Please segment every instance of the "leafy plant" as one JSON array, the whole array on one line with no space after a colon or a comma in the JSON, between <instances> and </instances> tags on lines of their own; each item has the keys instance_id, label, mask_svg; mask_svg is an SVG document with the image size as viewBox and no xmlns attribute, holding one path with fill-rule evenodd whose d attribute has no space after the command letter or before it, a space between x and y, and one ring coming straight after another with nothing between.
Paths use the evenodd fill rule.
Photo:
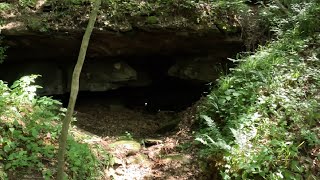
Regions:
<instances>
[{"instance_id":1,"label":"leafy plant","mask_svg":"<svg viewBox=\"0 0 320 180\"><path fill-rule=\"evenodd\" d=\"M288 10L291 14L285 19L278 18L278 38L264 47L260 47L254 55L245 56L238 60L239 64L229 75L220 79L216 89L209 94L206 101L200 111L199 119L202 126L196 139L207 146L202 152L204 156L214 160L220 170L220 174L223 179L311 179L320 175L319 165L312 162L319 162L319 157L311 152L316 150L320 144L319 127L317 123L319 117L320 99L318 92L320 85L320 63L318 53L320 36L319 31L319 20L313 15L320 13L320 4L316 1L310 1L306 3L290 3ZM293 7L299 7L301 11L295 11ZM282 21L291 22L287 24Z\"/></svg>"},{"instance_id":2,"label":"leafy plant","mask_svg":"<svg viewBox=\"0 0 320 180\"><path fill-rule=\"evenodd\" d=\"M64 115L65 109L61 107L61 103L48 97L36 97L36 90L40 87L32 84L39 75L32 75L23 77L17 81L9 88L5 82L0 81L0 161L0 178L7 178L7 172L14 174L18 173L23 169L30 169L34 172L40 172L45 179L52 179L55 174L55 158L57 153L58 139L61 129L61 119ZM94 153L87 144L80 143L71 137L68 142L68 147L67 172L70 177L75 179L84 178L98 177L98 172L100 168L109 165L110 156L105 151L99 150L100 158L105 163L98 163ZM82 163L79 165L79 160Z\"/></svg>"},{"instance_id":3,"label":"leafy plant","mask_svg":"<svg viewBox=\"0 0 320 180\"><path fill-rule=\"evenodd\" d=\"M69 141L68 143L69 145L67 153L67 161L70 166L69 172L70 172L72 179L77 179L81 178L85 179L89 178L92 179L96 179L98 176L96 169L99 168L98 164L99 164L98 160L96 158L92 153L87 144L81 144L77 143L74 141Z\"/></svg>"},{"instance_id":4,"label":"leafy plant","mask_svg":"<svg viewBox=\"0 0 320 180\"><path fill-rule=\"evenodd\" d=\"M5 3L1 2L0 5L0 11L6 11L12 8L10 4L9 3Z\"/></svg>"},{"instance_id":5,"label":"leafy plant","mask_svg":"<svg viewBox=\"0 0 320 180\"><path fill-rule=\"evenodd\" d=\"M19 5L23 7L34 7L36 5L37 1L38 0L19 0Z\"/></svg>"}]
</instances>

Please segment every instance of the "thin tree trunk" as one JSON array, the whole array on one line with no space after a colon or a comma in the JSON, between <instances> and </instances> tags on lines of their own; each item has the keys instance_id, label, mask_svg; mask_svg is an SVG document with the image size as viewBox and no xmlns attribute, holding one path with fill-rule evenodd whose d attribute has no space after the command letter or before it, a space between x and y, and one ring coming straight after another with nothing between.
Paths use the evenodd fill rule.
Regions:
<instances>
[{"instance_id":1,"label":"thin tree trunk","mask_svg":"<svg viewBox=\"0 0 320 180\"><path fill-rule=\"evenodd\" d=\"M282 11L287 15L289 14L289 10L278 0L275 0L275 2Z\"/></svg>"},{"instance_id":2,"label":"thin tree trunk","mask_svg":"<svg viewBox=\"0 0 320 180\"><path fill-rule=\"evenodd\" d=\"M85 58L87 49L92 31L93 31L94 26L97 16L98 10L101 4L101 0L95 0L93 8L89 18L89 20L85 33L83 37L77 62L74 69L72 77L71 90L70 99L69 97L69 102L65 118L64 117L62 128L59 145L58 157L57 176L57 180L63 180L64 175L65 153L67 144L67 140L68 132L73 113L79 89L79 79L82 68Z\"/></svg>"}]
</instances>

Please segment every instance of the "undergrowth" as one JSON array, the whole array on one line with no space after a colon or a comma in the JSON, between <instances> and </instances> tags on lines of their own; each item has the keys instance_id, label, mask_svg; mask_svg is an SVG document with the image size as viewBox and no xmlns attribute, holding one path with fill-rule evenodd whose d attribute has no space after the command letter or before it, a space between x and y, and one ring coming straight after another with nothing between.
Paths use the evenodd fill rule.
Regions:
<instances>
[{"instance_id":1,"label":"undergrowth","mask_svg":"<svg viewBox=\"0 0 320 180\"><path fill-rule=\"evenodd\" d=\"M258 49L255 54L237 59L238 65L229 75L220 79L216 88L207 96L207 100L200 109L200 120L202 127L196 139L206 145L201 154L213 163L218 168L222 179L317 179L320 175L320 126L319 122L320 114L320 28L320 22L318 18L320 13L320 3L316 1L291 3L288 9L290 13L285 19L274 16L270 22L278 22L274 30L279 37L265 46Z\"/></svg>"},{"instance_id":2,"label":"undergrowth","mask_svg":"<svg viewBox=\"0 0 320 180\"><path fill-rule=\"evenodd\" d=\"M61 103L48 97L37 97L35 92L38 86L32 85L37 75L23 77L17 81L9 88L7 84L0 80L0 172L0 179L21 179L24 175L37 174L46 179L51 179L55 176L56 156L58 145L58 139L61 129L61 119L64 115L65 109L61 108ZM70 179L94 179L100 176L99 171L102 167L107 166L111 157L99 147L93 152L87 144L79 142L71 135L68 140L66 171ZM100 156L99 160L96 155Z\"/></svg>"},{"instance_id":3,"label":"undergrowth","mask_svg":"<svg viewBox=\"0 0 320 180\"><path fill-rule=\"evenodd\" d=\"M240 0L232 1L222 1L224 0L216 1L208 1L176 0L160 0L148 1L126 0L104 0L103 6L107 11L108 15L115 18L121 18L128 15L132 17L137 16L153 16L151 17L171 16L192 15L188 18L194 17L195 22L214 20L211 18L219 18L221 21L225 18L230 18L232 17L225 17L229 14L225 14L227 9L230 14L232 9L232 11L238 11L246 6ZM216 15L220 15L219 17Z\"/></svg>"},{"instance_id":4,"label":"undergrowth","mask_svg":"<svg viewBox=\"0 0 320 180\"><path fill-rule=\"evenodd\" d=\"M198 1L188 0L153 0L149 1L131 0L103 0L100 10L100 14L97 20L101 25L114 27L113 25L138 27L142 25L151 28L155 25L166 27L168 26L173 27L183 27L189 24L200 24L207 27L207 29L213 29L223 31L223 32L234 33L239 31L239 20L241 20L240 14L245 14L248 10L247 5L241 0L228 1L224 0L214 1L206 1L202 0ZM79 17L86 11L85 9L91 5L90 0L75 0L59 1L51 0L47 2L52 4L56 17L62 17L67 14L71 14L78 17L77 20L85 20L85 17Z\"/></svg>"}]
</instances>

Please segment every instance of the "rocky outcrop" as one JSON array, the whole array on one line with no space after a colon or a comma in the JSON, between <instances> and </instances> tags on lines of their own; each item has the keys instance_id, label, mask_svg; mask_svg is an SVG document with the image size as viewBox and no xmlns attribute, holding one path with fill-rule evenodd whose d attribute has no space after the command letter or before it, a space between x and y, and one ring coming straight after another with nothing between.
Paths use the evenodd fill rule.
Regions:
<instances>
[{"instance_id":1,"label":"rocky outcrop","mask_svg":"<svg viewBox=\"0 0 320 180\"><path fill-rule=\"evenodd\" d=\"M99 58L121 56L136 56L186 54L204 53L221 55L225 56L233 52L238 50L242 43L240 36L241 27L240 23L234 14L236 8L228 8L215 2L191 1L192 2L178 1L138 1L134 0L126 1L117 1L111 3L103 2L97 19L87 55L88 58ZM90 3L86 1L36 1L25 6L19 2L8 1L8 8L0 12L1 21L0 26L0 33L6 37L5 44L9 45L8 56L11 59L26 59L54 59L55 61L61 59L65 60L73 57L77 57L82 36L87 23L90 10Z\"/></svg>"},{"instance_id":2,"label":"rocky outcrop","mask_svg":"<svg viewBox=\"0 0 320 180\"><path fill-rule=\"evenodd\" d=\"M198 33L183 31L173 32L167 31L155 32L135 31L124 33L120 33L108 31L97 31L94 32L90 41L87 58L93 58L107 61L111 57L144 56L160 55L164 56L191 55L210 55L216 57L228 57L242 49L242 43L240 37L236 36L229 36L216 32ZM4 43L10 47L7 52L10 61L23 61L27 60L52 61L75 61L78 54L79 49L83 33L82 31L71 32L57 32L53 34L41 34L30 31L19 31L15 33L8 31L3 31L2 34L5 35Z\"/></svg>"},{"instance_id":3,"label":"rocky outcrop","mask_svg":"<svg viewBox=\"0 0 320 180\"><path fill-rule=\"evenodd\" d=\"M218 76L219 72L217 67L226 62L226 58L233 56L244 48L240 35L240 27L238 22L230 16L225 16L225 12L234 13L228 9L218 8L214 3L194 2L190 6L186 4L167 4L161 1L149 2L132 1L131 6L121 1L117 1L119 8L106 4L102 5L89 45L85 63L80 81L80 91L106 91L125 86L135 87L148 86L158 79L166 79L159 76L170 76L186 80L193 80L201 82L207 82L214 81ZM45 88L38 91L42 94L62 94L69 91L73 67L76 61L91 4L76 5L72 4L49 4L44 2L32 8L24 8L13 2L13 9L0 12L4 22L0 27L1 33L4 37L4 44L9 47L6 52L7 58L4 64L0 65L0 79L11 82L23 75L32 74L39 74L43 76L37 82ZM153 7L146 9L140 9L143 7ZM198 57L208 57L203 60Z\"/></svg>"},{"instance_id":4,"label":"rocky outcrop","mask_svg":"<svg viewBox=\"0 0 320 180\"><path fill-rule=\"evenodd\" d=\"M214 81L219 75L219 64L227 63L226 58L233 56L242 49L242 41L236 36L228 36L217 32L197 33L184 31L178 32L163 31L157 32L134 31L123 33L96 30L92 36L86 58L86 60L81 77L80 91L105 91L125 86L141 87L150 85L153 81L154 76L171 76L182 79L206 82ZM32 74L39 74L43 76L37 81L44 88L38 91L42 94L62 94L69 91L73 67L77 58L79 46L80 46L82 35L81 31L67 32L57 32L53 34L40 34L29 31L16 31L18 32L5 34L5 44L9 46L5 63L0 66L0 79L11 82L23 75Z\"/></svg>"},{"instance_id":5,"label":"rocky outcrop","mask_svg":"<svg viewBox=\"0 0 320 180\"><path fill-rule=\"evenodd\" d=\"M42 75L37 80L37 84L43 87L37 91L42 95L52 95L63 94L69 92L71 83L71 79L73 70L73 63L45 62L40 62L22 63L18 65L14 63L6 63L0 66L0 79L12 82L17 79L24 75L37 74ZM105 91L109 90L116 89L127 84L122 82L126 82L137 79L137 75L136 71L127 64L123 62L98 62L94 63L90 62L85 64L80 78L80 91L90 91L94 92L101 91Z\"/></svg>"},{"instance_id":6,"label":"rocky outcrop","mask_svg":"<svg viewBox=\"0 0 320 180\"><path fill-rule=\"evenodd\" d=\"M188 80L197 80L207 82L212 82L216 80L219 76L222 71L223 71L222 66L219 62L219 60L204 58L206 59L200 58L193 58L195 59L187 60L178 60L173 66L172 65L168 71L168 74L175 77Z\"/></svg>"},{"instance_id":7,"label":"rocky outcrop","mask_svg":"<svg viewBox=\"0 0 320 180\"><path fill-rule=\"evenodd\" d=\"M96 62L94 63L89 63L85 66L84 66L80 79L81 80L80 87L80 91L105 91L118 88L121 87L121 82L125 82L133 80L137 80L137 75L136 71L127 64L122 62L111 63L101 62ZM69 83L71 80L70 78ZM67 76L70 77L72 76Z\"/></svg>"}]
</instances>

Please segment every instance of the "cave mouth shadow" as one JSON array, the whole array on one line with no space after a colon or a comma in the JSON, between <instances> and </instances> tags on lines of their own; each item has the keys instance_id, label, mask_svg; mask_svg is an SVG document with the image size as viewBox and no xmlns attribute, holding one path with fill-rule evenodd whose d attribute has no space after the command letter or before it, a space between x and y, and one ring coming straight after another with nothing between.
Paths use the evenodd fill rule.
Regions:
<instances>
[{"instance_id":1,"label":"cave mouth shadow","mask_svg":"<svg viewBox=\"0 0 320 180\"><path fill-rule=\"evenodd\" d=\"M106 68L117 62L123 62L136 71L136 78L123 81L119 81L110 78L110 82L101 80L102 85L109 83L116 88L104 91L80 91L78 95L75 110L77 121L74 123L79 127L94 134L102 136L120 136L128 132L137 137L152 136L152 137L174 131L182 118L180 113L193 105L210 91L212 83L208 83L209 80L214 80L214 78L208 78L204 80L194 77L192 70L190 76L183 75L188 69L188 67L194 65L196 71L194 73L207 76L208 68L213 67L206 64L212 61L205 61L200 58L181 56L176 57L164 56L123 57L117 60L99 65L94 73L98 73L98 69L105 73ZM68 105L69 93L61 95L57 95L53 97L62 101L65 108ZM84 66L89 66L93 64L103 62L103 59L95 58L97 59L90 59ZM223 69L228 66L230 62L213 62L211 63L220 65ZM170 74L171 67L180 67L178 74ZM176 66L185 61L187 64L180 66ZM220 72L214 71L219 76ZM196 64L188 64L190 62ZM94 89L99 90L99 88Z\"/></svg>"},{"instance_id":2,"label":"cave mouth shadow","mask_svg":"<svg viewBox=\"0 0 320 180\"><path fill-rule=\"evenodd\" d=\"M202 83L171 77L167 77L162 79L147 86L139 87L121 87L117 89L100 92L80 91L78 94L76 106L87 104L94 102L107 106L114 105L122 106L125 108L134 110L138 109L142 110L147 113L154 113L160 111L168 111L177 112L182 111L189 107L203 96L207 95L210 89L209 83ZM63 104L64 107L67 107L70 93L60 95L53 95L53 98L60 100Z\"/></svg>"},{"instance_id":3,"label":"cave mouth shadow","mask_svg":"<svg viewBox=\"0 0 320 180\"><path fill-rule=\"evenodd\" d=\"M206 95L210 87L207 83L202 83L170 77L166 77L160 80L154 81L151 85L142 87L122 87L118 89L101 92L79 92L75 110L77 119L75 125L91 133L101 136L122 136L128 133L138 138L151 137L158 137L175 131L181 119L180 112L185 110L199 100L202 96ZM53 97L61 100L66 108L68 102L69 94L62 95Z\"/></svg>"}]
</instances>

